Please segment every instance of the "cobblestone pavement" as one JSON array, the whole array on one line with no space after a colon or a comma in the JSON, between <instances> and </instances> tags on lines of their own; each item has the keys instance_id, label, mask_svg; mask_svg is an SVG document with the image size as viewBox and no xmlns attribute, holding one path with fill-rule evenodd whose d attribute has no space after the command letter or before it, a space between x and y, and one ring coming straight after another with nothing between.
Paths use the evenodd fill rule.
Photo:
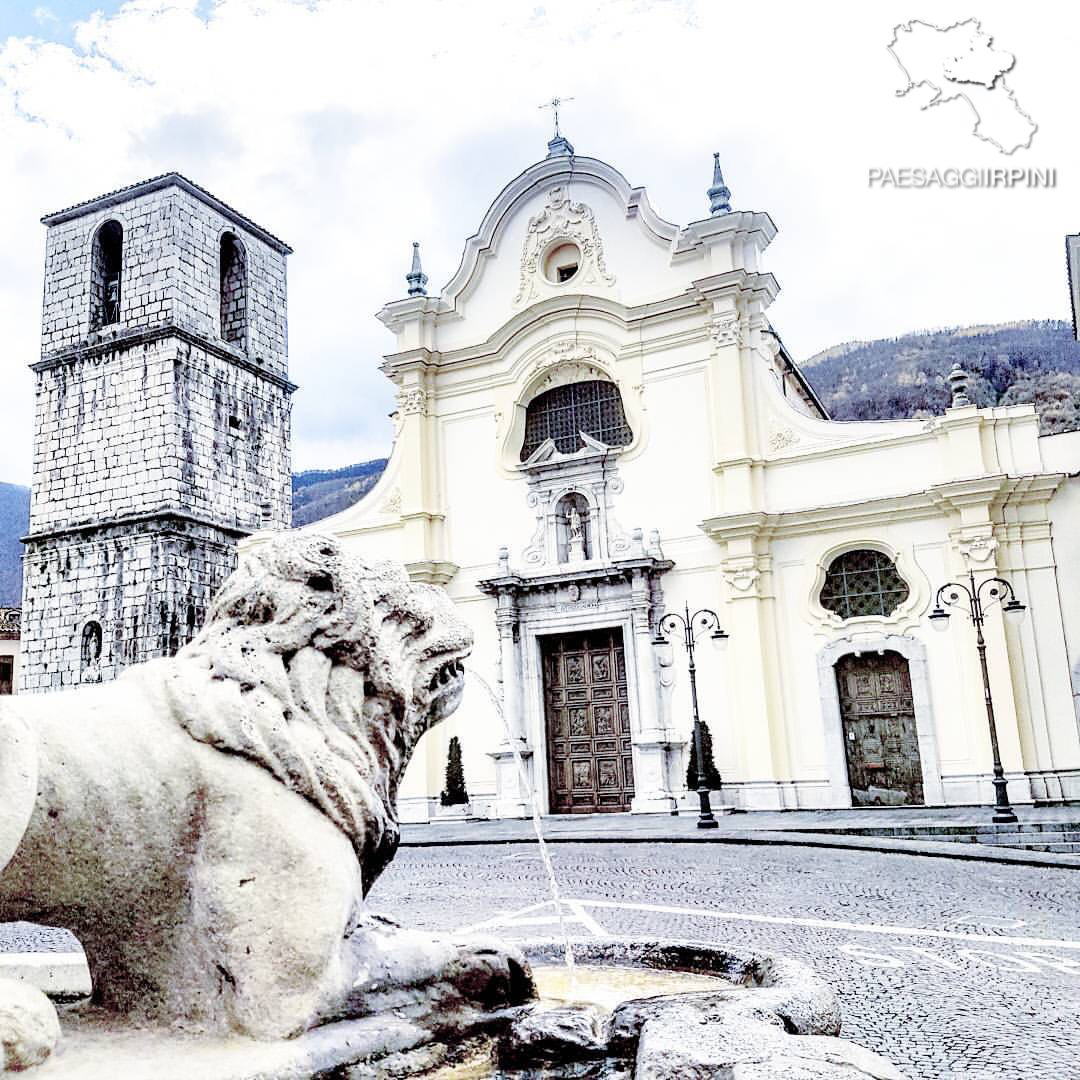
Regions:
<instances>
[{"instance_id":1,"label":"cobblestone pavement","mask_svg":"<svg viewBox=\"0 0 1080 1080\"><path fill-rule=\"evenodd\" d=\"M699 939L787 954L807 962L834 986L843 1004L844 1035L887 1056L913 1080L1043 1080L1080 1080L1080 872L858 851L700 844L592 844L560 844L551 848L571 932ZM545 875L534 845L518 844L403 849L369 897L374 907L410 925L445 930L491 922L495 933L510 938L553 935L558 931L551 905L523 912L548 896Z\"/></svg>"}]
</instances>

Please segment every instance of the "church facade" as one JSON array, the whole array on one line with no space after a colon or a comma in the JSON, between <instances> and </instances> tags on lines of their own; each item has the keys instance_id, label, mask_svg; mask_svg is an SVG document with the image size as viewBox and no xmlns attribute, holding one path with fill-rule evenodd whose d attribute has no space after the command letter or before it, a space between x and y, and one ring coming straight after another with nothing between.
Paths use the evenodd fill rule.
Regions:
<instances>
[{"instance_id":1,"label":"church facade","mask_svg":"<svg viewBox=\"0 0 1080 1080\"><path fill-rule=\"evenodd\" d=\"M767 214L733 209L717 165L706 217L681 228L663 219L617 170L555 138L546 157L509 183L493 202L441 295L427 295L418 258L408 276L409 296L386 305L378 316L397 340L382 368L397 388L395 447L379 484L357 505L314 525L368 558L399 558L416 579L444 585L475 632L474 681L458 714L423 739L398 799L403 821L437 817L449 738L460 738L473 814L523 816L531 784L545 812L670 812L684 802L691 707L685 651L656 636L661 614L713 610L728 638L723 652L699 642L696 687L722 782L721 801L747 809L990 802L991 748L973 628L959 616L939 635L926 619L943 584L1005 576L1029 611L1017 627L992 608L987 617L988 668L1009 795L1015 803L1080 799L1080 739L1078 728L1080 433L1041 438L1032 406L980 409L967 404L958 372L952 408L931 420L831 422L768 320L778 287L764 260L777 229Z\"/></svg>"}]
</instances>

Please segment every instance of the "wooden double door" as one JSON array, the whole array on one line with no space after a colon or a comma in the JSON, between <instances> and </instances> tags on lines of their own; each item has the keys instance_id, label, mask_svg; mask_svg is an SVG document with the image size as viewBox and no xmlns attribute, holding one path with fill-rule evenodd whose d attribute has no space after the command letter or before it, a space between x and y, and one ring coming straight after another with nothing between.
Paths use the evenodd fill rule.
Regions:
<instances>
[{"instance_id":1,"label":"wooden double door","mask_svg":"<svg viewBox=\"0 0 1080 1080\"><path fill-rule=\"evenodd\" d=\"M625 656L621 628L610 628L541 639L546 721L550 808L551 813L623 812L629 810L634 791L631 736Z\"/></svg>"},{"instance_id":2,"label":"wooden double door","mask_svg":"<svg viewBox=\"0 0 1080 1080\"><path fill-rule=\"evenodd\" d=\"M897 652L886 652L843 656L835 666L851 796L854 805L909 805L924 803L923 781L908 661Z\"/></svg>"}]
</instances>

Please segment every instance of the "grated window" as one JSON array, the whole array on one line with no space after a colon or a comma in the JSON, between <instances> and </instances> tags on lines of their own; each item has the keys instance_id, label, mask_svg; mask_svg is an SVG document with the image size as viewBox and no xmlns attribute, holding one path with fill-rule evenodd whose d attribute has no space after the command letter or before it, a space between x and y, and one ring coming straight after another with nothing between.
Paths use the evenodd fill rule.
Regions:
<instances>
[{"instance_id":1,"label":"grated window","mask_svg":"<svg viewBox=\"0 0 1080 1080\"><path fill-rule=\"evenodd\" d=\"M548 438L552 438L561 453L572 453L581 448L580 432L584 433L608 446L625 446L632 441L633 435L626 421L618 388L611 382L596 380L559 386L537 396L527 407L524 443L519 458L524 462Z\"/></svg>"},{"instance_id":2,"label":"grated window","mask_svg":"<svg viewBox=\"0 0 1080 1080\"><path fill-rule=\"evenodd\" d=\"M819 598L822 606L845 619L867 616L889 616L908 598L910 591L907 584L899 574L893 561L882 552L870 549L857 549L840 554L829 566Z\"/></svg>"}]
</instances>

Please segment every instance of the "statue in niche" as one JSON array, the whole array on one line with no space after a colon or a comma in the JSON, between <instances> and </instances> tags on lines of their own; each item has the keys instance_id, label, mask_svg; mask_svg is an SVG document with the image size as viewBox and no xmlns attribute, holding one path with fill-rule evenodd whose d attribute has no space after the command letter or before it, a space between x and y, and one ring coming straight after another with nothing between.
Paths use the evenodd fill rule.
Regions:
<instances>
[{"instance_id":1,"label":"statue in niche","mask_svg":"<svg viewBox=\"0 0 1080 1080\"><path fill-rule=\"evenodd\" d=\"M585 543L585 526L581 515L576 506L571 504L567 515L568 525L568 547L567 562L574 562L584 561L587 557Z\"/></svg>"}]
</instances>

